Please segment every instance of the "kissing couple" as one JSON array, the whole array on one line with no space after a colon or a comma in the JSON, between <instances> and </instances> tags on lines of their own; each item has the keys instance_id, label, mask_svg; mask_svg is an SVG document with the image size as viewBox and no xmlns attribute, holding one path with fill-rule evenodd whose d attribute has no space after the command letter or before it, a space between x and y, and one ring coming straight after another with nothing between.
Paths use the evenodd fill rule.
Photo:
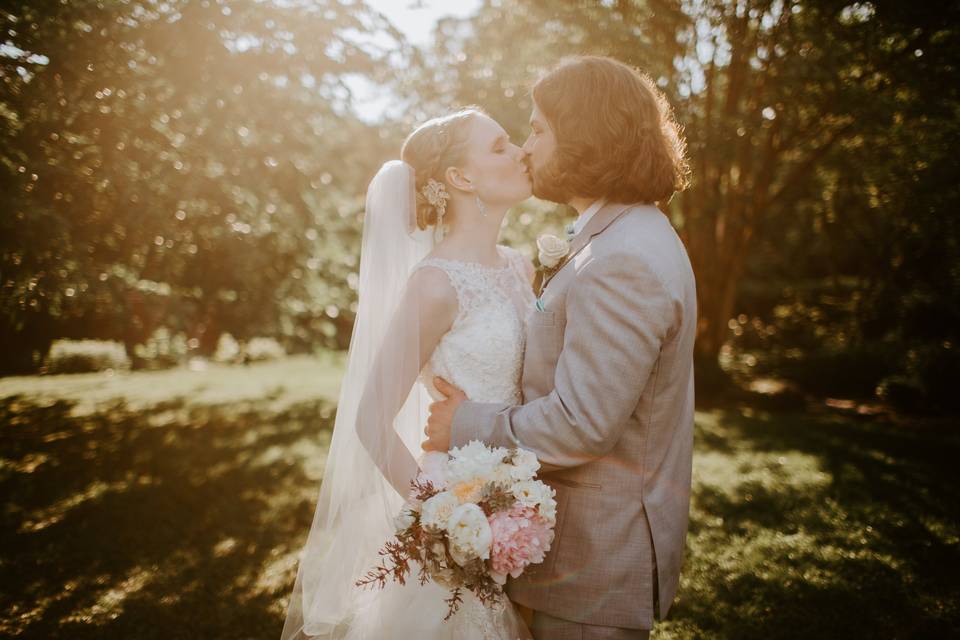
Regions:
<instances>
[{"instance_id":1,"label":"kissing couple","mask_svg":"<svg viewBox=\"0 0 960 640\"><path fill-rule=\"evenodd\" d=\"M581 56L564 60L533 84L529 136L521 148L512 142L502 126L477 106L422 123L404 142L399 160L385 163L369 185L361 246L358 311L317 509L301 560L281 638L474 640L642 639L668 611L677 591L689 516L694 413L693 350L697 321L695 281L686 250L666 215L657 207L686 186L689 173L681 131L663 95L646 75L609 57ZM523 449L536 455L541 480L556 494L556 522L552 543L542 562L505 583L506 598L489 607L467 592L457 613L445 622L447 589L433 582L390 583L380 590L360 590L353 583L378 560L377 550L394 531L394 520L431 457L476 440L490 446ZM497 243L506 212L531 196L572 206L579 214L564 238L541 237L536 266L517 250Z\"/></svg>"}]
</instances>

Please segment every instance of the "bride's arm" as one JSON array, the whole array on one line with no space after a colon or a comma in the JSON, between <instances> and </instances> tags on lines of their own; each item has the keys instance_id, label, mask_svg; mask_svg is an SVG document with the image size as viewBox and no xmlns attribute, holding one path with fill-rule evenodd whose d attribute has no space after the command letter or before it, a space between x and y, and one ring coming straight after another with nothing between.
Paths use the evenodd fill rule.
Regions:
<instances>
[{"instance_id":1,"label":"bride's arm","mask_svg":"<svg viewBox=\"0 0 960 640\"><path fill-rule=\"evenodd\" d=\"M370 374L364 386L363 396L358 409L356 428L361 443L373 459L384 476L401 496L406 496L419 470L416 460L394 428L394 419L408 397L422 367L426 364L443 335L450 329L458 311L458 303L455 291L444 272L426 266L414 272L409 279L406 290L377 354Z\"/></svg>"}]
</instances>

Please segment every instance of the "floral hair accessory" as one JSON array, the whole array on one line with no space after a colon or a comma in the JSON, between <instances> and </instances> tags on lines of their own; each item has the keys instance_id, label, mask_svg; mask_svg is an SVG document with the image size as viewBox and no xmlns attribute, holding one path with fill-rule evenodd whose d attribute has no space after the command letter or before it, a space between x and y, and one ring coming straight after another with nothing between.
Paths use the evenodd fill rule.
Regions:
<instances>
[{"instance_id":1,"label":"floral hair accessory","mask_svg":"<svg viewBox=\"0 0 960 640\"><path fill-rule=\"evenodd\" d=\"M443 216L445 212L447 202L450 197L443 183L430 178L421 190L421 192L428 203L438 210L438 218Z\"/></svg>"},{"instance_id":2,"label":"floral hair accessory","mask_svg":"<svg viewBox=\"0 0 960 640\"><path fill-rule=\"evenodd\" d=\"M447 202L450 198L450 194L447 191L443 183L430 178L421 190L421 193L428 203L436 209L437 213L437 218L435 227L436 231L436 240L438 241L442 239L444 231L443 222L443 217L445 213Z\"/></svg>"}]
</instances>

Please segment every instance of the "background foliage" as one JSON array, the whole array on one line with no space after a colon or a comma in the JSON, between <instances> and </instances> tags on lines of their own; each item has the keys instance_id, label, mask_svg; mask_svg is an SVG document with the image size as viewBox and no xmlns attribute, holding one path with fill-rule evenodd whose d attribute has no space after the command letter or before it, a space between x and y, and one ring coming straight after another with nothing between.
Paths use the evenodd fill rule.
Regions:
<instances>
[{"instance_id":1,"label":"background foliage","mask_svg":"<svg viewBox=\"0 0 960 640\"><path fill-rule=\"evenodd\" d=\"M700 306L699 367L704 390L722 373L783 378L807 393L884 398L911 409L957 409L949 384L960 372L957 331L960 326L960 173L953 152L959 141L960 6L955 2L804 0L649 0L597 2L486 0L473 17L442 20L430 47L413 49L384 18L362 3L230 0L113 2L5 2L5 42L0 60L0 340L6 372L35 370L56 338L101 338L123 342L135 368L145 365L136 348L161 329L183 336L187 355L213 355L220 335L276 337L290 352L347 345L352 324L363 191L380 162L396 156L404 134L417 123L460 104L480 103L521 142L526 137L530 81L559 57L577 52L609 54L645 70L667 94L686 130L694 173L693 188L665 205L687 246L697 273ZM504 231L505 242L526 248L540 231L561 226L573 212L533 200L517 208ZM356 116L348 79L364 77L391 93L397 106L385 121L372 124Z\"/></svg>"},{"instance_id":2,"label":"background foliage","mask_svg":"<svg viewBox=\"0 0 960 640\"><path fill-rule=\"evenodd\" d=\"M0 373L49 373L0 378L0 488L8 499L0 518L0 635L21 638L277 637L322 479L354 310L364 190L381 162L396 157L405 134L419 121L476 102L504 124L518 143L526 137L530 82L557 59L572 53L607 53L646 70L668 96L687 132L695 175L692 189L662 204L685 241L697 272L701 318L691 518L679 599L653 638L956 638L960 624L956 418L907 413L956 411L960 312L960 194L958 86L960 4L954 1L852 0L483 0L474 16L441 21L429 46L415 48L368 4L335 0L4 0L0 13ZM574 211L531 199L510 214L502 240L529 252L539 232L559 232ZM365 82L390 104L382 118L371 118L351 91Z\"/></svg>"}]
</instances>

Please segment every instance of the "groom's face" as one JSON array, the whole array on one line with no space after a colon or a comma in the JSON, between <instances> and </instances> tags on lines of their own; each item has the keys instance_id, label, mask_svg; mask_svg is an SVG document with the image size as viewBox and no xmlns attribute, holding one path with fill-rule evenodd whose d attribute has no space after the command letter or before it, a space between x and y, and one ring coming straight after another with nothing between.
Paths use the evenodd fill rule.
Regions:
<instances>
[{"instance_id":1,"label":"groom's face","mask_svg":"<svg viewBox=\"0 0 960 640\"><path fill-rule=\"evenodd\" d=\"M545 170L553 155L557 146L555 135L536 103L534 103L530 121L531 133L522 148L532 181L532 190L535 197L554 201L556 197Z\"/></svg>"}]
</instances>

